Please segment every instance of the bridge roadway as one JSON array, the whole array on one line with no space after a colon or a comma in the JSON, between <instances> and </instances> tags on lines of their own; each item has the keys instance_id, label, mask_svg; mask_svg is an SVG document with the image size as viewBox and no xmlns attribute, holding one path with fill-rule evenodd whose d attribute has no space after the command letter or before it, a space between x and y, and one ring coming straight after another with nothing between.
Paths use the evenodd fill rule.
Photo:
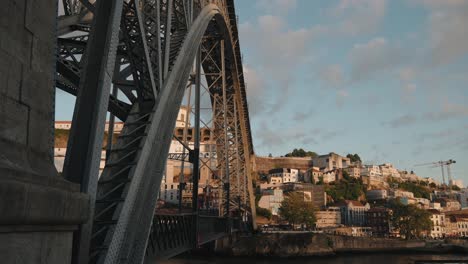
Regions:
<instances>
[{"instance_id":1,"label":"bridge roadway","mask_svg":"<svg viewBox=\"0 0 468 264\"><path fill-rule=\"evenodd\" d=\"M212 242L232 234L240 231L240 222L235 220L229 225L232 220L225 217L211 216L198 216L194 213L176 214L161 214L157 213L153 220L153 227L150 234L150 242L148 246L147 254L151 254L152 256L147 256L147 259L166 259L190 250L195 249L207 243Z\"/></svg>"}]
</instances>

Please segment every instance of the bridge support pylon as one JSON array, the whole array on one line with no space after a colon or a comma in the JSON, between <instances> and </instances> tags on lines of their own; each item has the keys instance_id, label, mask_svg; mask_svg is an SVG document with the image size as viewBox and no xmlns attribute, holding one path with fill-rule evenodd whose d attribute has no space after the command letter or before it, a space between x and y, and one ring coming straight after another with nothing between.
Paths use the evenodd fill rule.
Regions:
<instances>
[{"instance_id":1,"label":"bridge support pylon","mask_svg":"<svg viewBox=\"0 0 468 264\"><path fill-rule=\"evenodd\" d=\"M79 192L79 186L66 181L58 174L53 162L55 86L54 86L57 0L36 1L10 0L3 3L2 9L7 10L1 14L4 18L0 24L0 110L0 247L1 263L18 263L57 264L70 263L72 256L72 242L73 232L87 219L89 208L88 196Z\"/></svg>"}]
</instances>

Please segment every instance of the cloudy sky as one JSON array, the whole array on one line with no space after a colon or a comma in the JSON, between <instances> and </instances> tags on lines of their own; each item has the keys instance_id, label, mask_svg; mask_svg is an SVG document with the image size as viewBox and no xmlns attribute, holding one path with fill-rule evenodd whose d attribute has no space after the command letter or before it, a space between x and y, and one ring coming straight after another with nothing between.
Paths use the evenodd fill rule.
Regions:
<instances>
[{"instance_id":1,"label":"cloudy sky","mask_svg":"<svg viewBox=\"0 0 468 264\"><path fill-rule=\"evenodd\" d=\"M236 0L236 7L239 18L240 40L248 91L248 97L255 150L258 155L283 155L294 148L302 148L323 154L333 151L341 154L358 153L366 163L390 162L402 169L414 170L419 174L440 179L440 170L413 166L417 164L441 160L455 159L458 163L452 167L454 176L468 182L468 0L347 0L321 1L299 0Z\"/></svg>"},{"instance_id":2,"label":"cloudy sky","mask_svg":"<svg viewBox=\"0 0 468 264\"><path fill-rule=\"evenodd\" d=\"M257 155L283 155L295 148L302 148L324 154L332 151L341 154L358 153L367 164L392 163L401 169L414 170L420 175L441 179L440 170L413 166L421 163L452 159L457 161L452 170L455 177L463 179L466 186L468 179L468 0L239 0L235 0L239 20L240 41L245 71L254 145ZM73 108L73 97L57 90L56 120L71 120Z\"/></svg>"}]
</instances>

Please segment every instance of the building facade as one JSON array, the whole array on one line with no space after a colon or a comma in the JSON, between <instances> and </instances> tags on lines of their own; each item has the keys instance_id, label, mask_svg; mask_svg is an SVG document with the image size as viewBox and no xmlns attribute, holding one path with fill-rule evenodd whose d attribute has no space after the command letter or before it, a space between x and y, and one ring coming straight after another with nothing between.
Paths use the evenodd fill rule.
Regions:
<instances>
[{"instance_id":1,"label":"building facade","mask_svg":"<svg viewBox=\"0 0 468 264\"><path fill-rule=\"evenodd\" d=\"M430 237L433 238L441 238L445 237L445 232L446 234L445 227L445 214L442 212L438 210L434 209L430 209L428 210L431 214L432 228L430 232Z\"/></svg>"},{"instance_id":2,"label":"building facade","mask_svg":"<svg viewBox=\"0 0 468 264\"><path fill-rule=\"evenodd\" d=\"M268 176L269 182L273 181L270 179L275 178L281 178L281 183L299 182L299 171L298 169L280 168L278 169L274 169L270 170Z\"/></svg>"},{"instance_id":3,"label":"building facade","mask_svg":"<svg viewBox=\"0 0 468 264\"><path fill-rule=\"evenodd\" d=\"M340 209L337 207L331 207L321 211L316 211L316 228L319 229L332 228L340 226L341 222L341 216Z\"/></svg>"},{"instance_id":4,"label":"building facade","mask_svg":"<svg viewBox=\"0 0 468 264\"><path fill-rule=\"evenodd\" d=\"M366 193L366 197L369 201L384 200L388 198L388 194L387 190L383 189L376 189L372 190L368 190Z\"/></svg>"},{"instance_id":5,"label":"building facade","mask_svg":"<svg viewBox=\"0 0 468 264\"><path fill-rule=\"evenodd\" d=\"M314 167L318 167L322 170L324 171L328 171L338 169L346 168L351 164L350 159L339 155L335 153L331 152L331 153L325 155L321 155L316 157L312 159L313 165Z\"/></svg>"},{"instance_id":6,"label":"building facade","mask_svg":"<svg viewBox=\"0 0 468 264\"><path fill-rule=\"evenodd\" d=\"M338 206L341 212L341 219L343 224L350 226L364 226L366 222L366 213L370 208L369 203L363 204L358 201L346 200L339 203Z\"/></svg>"},{"instance_id":7,"label":"building facade","mask_svg":"<svg viewBox=\"0 0 468 264\"><path fill-rule=\"evenodd\" d=\"M361 168L353 165L348 167L343 169L343 170L347 172L350 177L355 178L360 178L361 174Z\"/></svg>"},{"instance_id":8,"label":"building facade","mask_svg":"<svg viewBox=\"0 0 468 264\"><path fill-rule=\"evenodd\" d=\"M325 207L327 203L327 197L323 185L316 185L305 183L286 183L288 184L283 184L282 189L286 192L292 192L290 191L300 192L304 193L304 196L306 200L310 200L313 204L314 208L318 209L317 210L321 209Z\"/></svg>"},{"instance_id":9,"label":"building facade","mask_svg":"<svg viewBox=\"0 0 468 264\"><path fill-rule=\"evenodd\" d=\"M383 163L385 164L379 165L379 166L382 177L387 178L401 179L400 174L398 171L392 164L388 163Z\"/></svg>"},{"instance_id":10,"label":"building facade","mask_svg":"<svg viewBox=\"0 0 468 264\"><path fill-rule=\"evenodd\" d=\"M366 226L371 227L373 236L384 237L388 237L390 234L391 230L391 226L390 219L392 212L390 209L382 207L375 207L377 208L372 208L367 211L366 212Z\"/></svg>"},{"instance_id":11,"label":"building facade","mask_svg":"<svg viewBox=\"0 0 468 264\"><path fill-rule=\"evenodd\" d=\"M283 192L281 189L277 188L276 189L268 190L264 191L258 203L259 207L267 209L271 211L272 215L278 216L279 211L280 206L281 208L281 204L284 199Z\"/></svg>"}]
</instances>

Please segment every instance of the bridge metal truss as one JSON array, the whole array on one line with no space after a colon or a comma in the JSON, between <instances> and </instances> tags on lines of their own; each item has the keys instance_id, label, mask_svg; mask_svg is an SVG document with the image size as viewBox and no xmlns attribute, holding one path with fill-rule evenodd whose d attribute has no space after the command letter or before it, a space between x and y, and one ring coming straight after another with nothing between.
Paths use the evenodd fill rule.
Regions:
<instances>
[{"instance_id":1,"label":"bridge metal truss","mask_svg":"<svg viewBox=\"0 0 468 264\"><path fill-rule=\"evenodd\" d=\"M56 85L59 89L76 96L76 101L63 173L68 180L81 184L81 191L89 194L92 202L90 220L74 233L73 263L148 263L157 258L171 256L232 231L232 217L240 216L255 229L255 210L250 159L253 149L235 12L233 0L60 0L63 13L59 14L57 29L57 66ZM195 73L195 84L200 95L201 75L206 79L206 90L210 97L213 111L212 134L216 147L219 182L224 187L221 217L209 218L199 216L194 198L193 215L167 215L155 214L156 202L168 154L176 119L195 60L199 66ZM102 176L98 177L106 114L110 112L110 134L112 134L113 121L116 117L125 123L115 145L108 139L106 163ZM198 168L199 156L195 147L191 160ZM196 105L194 113L199 113L200 105ZM186 160L186 156L182 155L174 158ZM205 160L201 166L208 166Z\"/></svg>"}]
</instances>

